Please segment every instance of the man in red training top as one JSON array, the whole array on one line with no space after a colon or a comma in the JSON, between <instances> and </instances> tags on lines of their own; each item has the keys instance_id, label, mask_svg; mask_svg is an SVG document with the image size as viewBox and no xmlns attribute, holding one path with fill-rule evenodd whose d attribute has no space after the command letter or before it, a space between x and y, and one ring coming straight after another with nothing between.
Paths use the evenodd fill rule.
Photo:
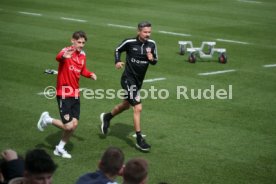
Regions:
<instances>
[{"instance_id":1,"label":"man in red training top","mask_svg":"<svg viewBox=\"0 0 276 184\"><path fill-rule=\"evenodd\" d=\"M81 75L88 78L95 80L97 79L95 73L89 71L86 67L86 56L84 51L82 50L85 45L87 38L86 33L82 31L78 31L73 33L71 41L73 45L65 48L64 48L57 54L56 59L59 63L57 80L56 91L58 106L60 114L61 120L52 118L47 111L42 113L36 127L41 131L44 131L44 129L47 125L52 124L57 127L63 129L63 133L61 139L59 143L55 148L53 153L58 156L65 158L71 158L71 156L64 148L65 145L69 140L74 131L77 127L80 115L80 105L79 80Z\"/></svg>"}]
</instances>

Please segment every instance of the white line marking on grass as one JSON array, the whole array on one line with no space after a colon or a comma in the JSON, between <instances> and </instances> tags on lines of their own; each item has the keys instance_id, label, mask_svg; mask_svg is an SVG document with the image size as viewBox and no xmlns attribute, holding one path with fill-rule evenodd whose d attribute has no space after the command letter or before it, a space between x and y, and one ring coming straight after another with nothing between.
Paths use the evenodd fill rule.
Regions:
<instances>
[{"instance_id":1,"label":"white line marking on grass","mask_svg":"<svg viewBox=\"0 0 276 184\"><path fill-rule=\"evenodd\" d=\"M135 27L122 25L114 24L107 24L108 26L115 27L123 28L132 29L137 29Z\"/></svg>"},{"instance_id":2,"label":"white line marking on grass","mask_svg":"<svg viewBox=\"0 0 276 184\"><path fill-rule=\"evenodd\" d=\"M199 73L198 75L202 76L211 75L221 74L224 73L234 72L237 70L230 69L232 70L228 70L216 71L204 73Z\"/></svg>"},{"instance_id":3,"label":"white line marking on grass","mask_svg":"<svg viewBox=\"0 0 276 184\"><path fill-rule=\"evenodd\" d=\"M40 92L36 94L39 95L47 95L45 94L49 95L47 94L51 95L57 93L55 92Z\"/></svg>"},{"instance_id":4,"label":"white line marking on grass","mask_svg":"<svg viewBox=\"0 0 276 184\"><path fill-rule=\"evenodd\" d=\"M87 20L77 19L73 18L61 17L60 16L61 19L66 20L80 22L87 22Z\"/></svg>"},{"instance_id":5,"label":"white line marking on grass","mask_svg":"<svg viewBox=\"0 0 276 184\"><path fill-rule=\"evenodd\" d=\"M259 4L263 2L258 1L244 0L238 0L239 2L250 3L255 3Z\"/></svg>"},{"instance_id":6,"label":"white line marking on grass","mask_svg":"<svg viewBox=\"0 0 276 184\"><path fill-rule=\"evenodd\" d=\"M42 16L42 14L29 12L18 12L18 13L27 15L36 16Z\"/></svg>"},{"instance_id":7,"label":"white line marking on grass","mask_svg":"<svg viewBox=\"0 0 276 184\"><path fill-rule=\"evenodd\" d=\"M132 136L134 138L138 137L137 136L135 132ZM144 134L140 134L143 136L141 137L146 137L146 135Z\"/></svg>"},{"instance_id":8,"label":"white line marking on grass","mask_svg":"<svg viewBox=\"0 0 276 184\"><path fill-rule=\"evenodd\" d=\"M267 68L272 67L276 67L276 64L269 64L267 65L263 65L263 67Z\"/></svg>"},{"instance_id":9,"label":"white line marking on grass","mask_svg":"<svg viewBox=\"0 0 276 184\"><path fill-rule=\"evenodd\" d=\"M187 37L192 35L189 34L179 33L164 31L158 31L159 33L173 35L182 36L186 36Z\"/></svg>"},{"instance_id":10,"label":"white line marking on grass","mask_svg":"<svg viewBox=\"0 0 276 184\"><path fill-rule=\"evenodd\" d=\"M153 82L157 81L166 80L166 78L156 78L152 79L147 79L142 82L147 82L145 83L149 82Z\"/></svg>"},{"instance_id":11,"label":"white line marking on grass","mask_svg":"<svg viewBox=\"0 0 276 184\"><path fill-rule=\"evenodd\" d=\"M222 39L218 38L219 39L215 39L218 41L231 43L244 44L250 44L247 42L245 42L233 40Z\"/></svg>"}]
</instances>

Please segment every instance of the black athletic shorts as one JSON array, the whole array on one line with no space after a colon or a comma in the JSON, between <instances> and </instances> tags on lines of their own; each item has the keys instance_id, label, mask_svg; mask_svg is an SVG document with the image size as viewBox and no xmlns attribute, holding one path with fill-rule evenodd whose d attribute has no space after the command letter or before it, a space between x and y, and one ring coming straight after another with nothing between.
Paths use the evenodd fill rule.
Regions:
<instances>
[{"instance_id":1,"label":"black athletic shorts","mask_svg":"<svg viewBox=\"0 0 276 184\"><path fill-rule=\"evenodd\" d=\"M77 118L75 119L79 120L80 114L80 100L78 97L77 99L74 97L69 97L64 99L59 96L57 96L58 107L59 109L61 119L64 124L68 123L68 122L72 121L73 118Z\"/></svg>"},{"instance_id":2,"label":"black athletic shorts","mask_svg":"<svg viewBox=\"0 0 276 184\"><path fill-rule=\"evenodd\" d=\"M124 90L125 90L125 94L124 99L126 99L130 104L130 105L134 106L141 103L141 101L139 93L140 88L136 83L136 82L130 79L124 78L122 78L121 81L121 85Z\"/></svg>"}]
</instances>

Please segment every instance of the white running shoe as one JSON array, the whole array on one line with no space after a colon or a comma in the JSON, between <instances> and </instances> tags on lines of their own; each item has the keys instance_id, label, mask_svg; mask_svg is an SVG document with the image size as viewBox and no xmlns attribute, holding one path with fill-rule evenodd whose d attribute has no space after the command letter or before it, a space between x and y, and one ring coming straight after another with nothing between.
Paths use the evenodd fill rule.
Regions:
<instances>
[{"instance_id":1,"label":"white running shoe","mask_svg":"<svg viewBox=\"0 0 276 184\"><path fill-rule=\"evenodd\" d=\"M47 125L46 120L45 122L45 117L49 116L49 113L45 111L45 112L42 113L38 122L37 125L38 130L43 131L44 131L44 129Z\"/></svg>"},{"instance_id":2,"label":"white running shoe","mask_svg":"<svg viewBox=\"0 0 276 184\"><path fill-rule=\"evenodd\" d=\"M54 151L53 150L54 155L59 156L61 156L63 158L71 158L72 157L64 148L62 149L58 148L58 147L57 145Z\"/></svg>"}]
</instances>

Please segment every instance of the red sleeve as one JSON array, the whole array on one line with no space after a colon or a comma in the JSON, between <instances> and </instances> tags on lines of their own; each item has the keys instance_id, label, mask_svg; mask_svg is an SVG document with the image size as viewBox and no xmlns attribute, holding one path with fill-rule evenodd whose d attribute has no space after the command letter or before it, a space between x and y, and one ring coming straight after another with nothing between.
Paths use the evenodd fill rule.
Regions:
<instances>
[{"instance_id":1,"label":"red sleeve","mask_svg":"<svg viewBox=\"0 0 276 184\"><path fill-rule=\"evenodd\" d=\"M63 49L57 54L56 59L58 62L62 62L64 60L63 56L66 49L65 47L64 49Z\"/></svg>"},{"instance_id":2,"label":"red sleeve","mask_svg":"<svg viewBox=\"0 0 276 184\"><path fill-rule=\"evenodd\" d=\"M91 72L87 69L86 64L86 60L85 63L81 73L81 75L85 77L90 78L93 73L94 72Z\"/></svg>"}]
</instances>

